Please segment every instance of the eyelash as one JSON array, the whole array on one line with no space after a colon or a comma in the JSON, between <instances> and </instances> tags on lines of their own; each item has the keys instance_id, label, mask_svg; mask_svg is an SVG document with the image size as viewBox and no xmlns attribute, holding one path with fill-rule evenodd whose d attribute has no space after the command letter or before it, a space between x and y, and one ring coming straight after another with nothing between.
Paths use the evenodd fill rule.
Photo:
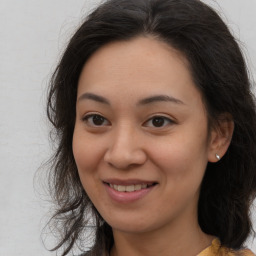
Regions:
<instances>
[{"instance_id":1,"label":"eyelash","mask_svg":"<svg viewBox=\"0 0 256 256\"><path fill-rule=\"evenodd\" d=\"M142 124L146 127L157 128L162 128L176 123L174 121L166 116L156 115L152 117ZM110 124L110 122L100 114L88 114L82 118L82 121L86 123L88 126L95 127L100 127L109 126ZM154 125L155 124L150 125L149 123L157 120L158 118L158 123L160 120L160 126ZM99 121L103 123L97 124L95 124L95 121ZM95 120L93 120L93 118L98 118ZM108 124L103 124L106 123Z\"/></svg>"},{"instance_id":2,"label":"eyelash","mask_svg":"<svg viewBox=\"0 0 256 256\"><path fill-rule=\"evenodd\" d=\"M102 125L98 125L94 123L92 123L96 120L92 120L90 121L91 118L97 118L102 119L100 120L104 122L106 121L108 122L107 126L108 125L111 123L108 120L101 115L97 114L90 114L85 116L82 118L82 122L83 121L87 124L92 127L101 127L104 125L100 124Z\"/></svg>"},{"instance_id":3,"label":"eyelash","mask_svg":"<svg viewBox=\"0 0 256 256\"><path fill-rule=\"evenodd\" d=\"M144 124L144 125L144 126L149 127L158 128L162 128L176 123L171 119L165 116L155 115L157 116L154 116L147 120ZM145 124L150 123L148 122L153 122L155 118L155 120L157 119L163 121L164 121L164 125L159 126L151 125L145 125ZM167 125L166 123L167 121Z\"/></svg>"}]
</instances>

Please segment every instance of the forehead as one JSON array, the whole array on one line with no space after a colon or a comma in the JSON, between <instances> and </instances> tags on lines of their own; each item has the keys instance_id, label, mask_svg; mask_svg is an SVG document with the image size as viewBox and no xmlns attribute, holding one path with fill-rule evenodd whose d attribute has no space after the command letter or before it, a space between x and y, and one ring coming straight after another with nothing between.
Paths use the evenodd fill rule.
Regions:
<instances>
[{"instance_id":1,"label":"forehead","mask_svg":"<svg viewBox=\"0 0 256 256\"><path fill-rule=\"evenodd\" d=\"M85 64L83 71L85 75L89 74L91 78L96 77L101 78L97 75L107 75L104 71L108 73L111 72L109 76L115 75L115 79L120 74L125 75L122 73L132 74L134 75L138 73L146 75L149 71L155 73L161 70L163 74L170 66L173 69L178 68L177 64L181 64L178 66L184 66L184 74L188 72L189 66L187 59L179 52L164 42L150 37L138 37L127 41L116 41L105 45L99 49L89 58Z\"/></svg>"},{"instance_id":2,"label":"forehead","mask_svg":"<svg viewBox=\"0 0 256 256\"><path fill-rule=\"evenodd\" d=\"M121 91L125 92L121 97L132 96L135 98L141 98L148 94L157 94L170 93L173 97L179 98L183 101L194 99L196 100L201 99L200 94L194 83L190 73L188 61L183 55L164 42L152 38L144 37L140 37L127 41L122 41L112 42L104 46L95 52L89 59L84 66L80 76L78 87L78 95L85 92L93 92L108 97L113 97L114 94Z\"/></svg>"}]
</instances>

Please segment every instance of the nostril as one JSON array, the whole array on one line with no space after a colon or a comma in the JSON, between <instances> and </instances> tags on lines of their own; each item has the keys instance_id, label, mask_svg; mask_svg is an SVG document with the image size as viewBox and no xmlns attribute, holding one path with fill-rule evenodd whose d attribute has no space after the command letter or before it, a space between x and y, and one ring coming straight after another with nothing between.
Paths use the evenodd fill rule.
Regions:
<instances>
[{"instance_id":1,"label":"nostril","mask_svg":"<svg viewBox=\"0 0 256 256\"><path fill-rule=\"evenodd\" d=\"M118 145L114 145L116 146L107 150L104 156L104 161L109 164L109 165L118 169L128 169L136 167L145 163L147 159L147 154L141 149L136 146L136 144L133 148L131 145L124 148L118 147Z\"/></svg>"}]
</instances>

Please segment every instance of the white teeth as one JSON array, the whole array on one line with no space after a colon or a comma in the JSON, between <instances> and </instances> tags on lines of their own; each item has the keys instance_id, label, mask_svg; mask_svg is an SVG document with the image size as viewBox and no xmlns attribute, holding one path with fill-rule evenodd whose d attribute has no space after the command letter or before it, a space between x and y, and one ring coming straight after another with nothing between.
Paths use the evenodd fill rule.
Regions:
<instances>
[{"instance_id":1,"label":"white teeth","mask_svg":"<svg viewBox=\"0 0 256 256\"><path fill-rule=\"evenodd\" d=\"M135 190L140 190L142 187L142 185L140 184L136 184L134 187Z\"/></svg>"},{"instance_id":2,"label":"white teeth","mask_svg":"<svg viewBox=\"0 0 256 256\"><path fill-rule=\"evenodd\" d=\"M147 184L142 184L142 188L147 188Z\"/></svg>"},{"instance_id":3,"label":"white teeth","mask_svg":"<svg viewBox=\"0 0 256 256\"><path fill-rule=\"evenodd\" d=\"M150 185L144 184L128 185L129 186L119 185L113 184L109 184L111 188L112 188L120 192L132 192L147 188Z\"/></svg>"},{"instance_id":4,"label":"white teeth","mask_svg":"<svg viewBox=\"0 0 256 256\"><path fill-rule=\"evenodd\" d=\"M122 185L118 185L118 191L122 192L126 191L126 187Z\"/></svg>"},{"instance_id":5,"label":"white teeth","mask_svg":"<svg viewBox=\"0 0 256 256\"><path fill-rule=\"evenodd\" d=\"M136 189L134 189L134 185L129 185L131 186L126 186L126 187L125 191L128 192L132 192Z\"/></svg>"}]
</instances>

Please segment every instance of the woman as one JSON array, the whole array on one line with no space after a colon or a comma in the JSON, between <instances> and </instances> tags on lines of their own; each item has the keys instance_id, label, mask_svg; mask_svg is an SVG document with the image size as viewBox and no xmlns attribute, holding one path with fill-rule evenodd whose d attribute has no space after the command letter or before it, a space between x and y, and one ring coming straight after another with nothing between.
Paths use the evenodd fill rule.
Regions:
<instances>
[{"instance_id":1,"label":"woman","mask_svg":"<svg viewBox=\"0 0 256 256\"><path fill-rule=\"evenodd\" d=\"M98 7L86 20L72 37L52 78L48 102L48 116L54 127L58 141L58 148L53 158L50 180L54 198L58 207L53 217L62 235L58 245L53 250L64 248L62 255L67 255L77 241L86 240L82 237L89 230L86 226L92 215L95 225L95 241L90 251L84 255L108 255L112 256L141 255L254 255L242 247L252 228L249 213L250 206L255 196L256 180L256 121L255 102L250 90L250 84L245 63L238 45L222 20L210 7L197 0L110 0Z\"/></svg>"}]
</instances>

